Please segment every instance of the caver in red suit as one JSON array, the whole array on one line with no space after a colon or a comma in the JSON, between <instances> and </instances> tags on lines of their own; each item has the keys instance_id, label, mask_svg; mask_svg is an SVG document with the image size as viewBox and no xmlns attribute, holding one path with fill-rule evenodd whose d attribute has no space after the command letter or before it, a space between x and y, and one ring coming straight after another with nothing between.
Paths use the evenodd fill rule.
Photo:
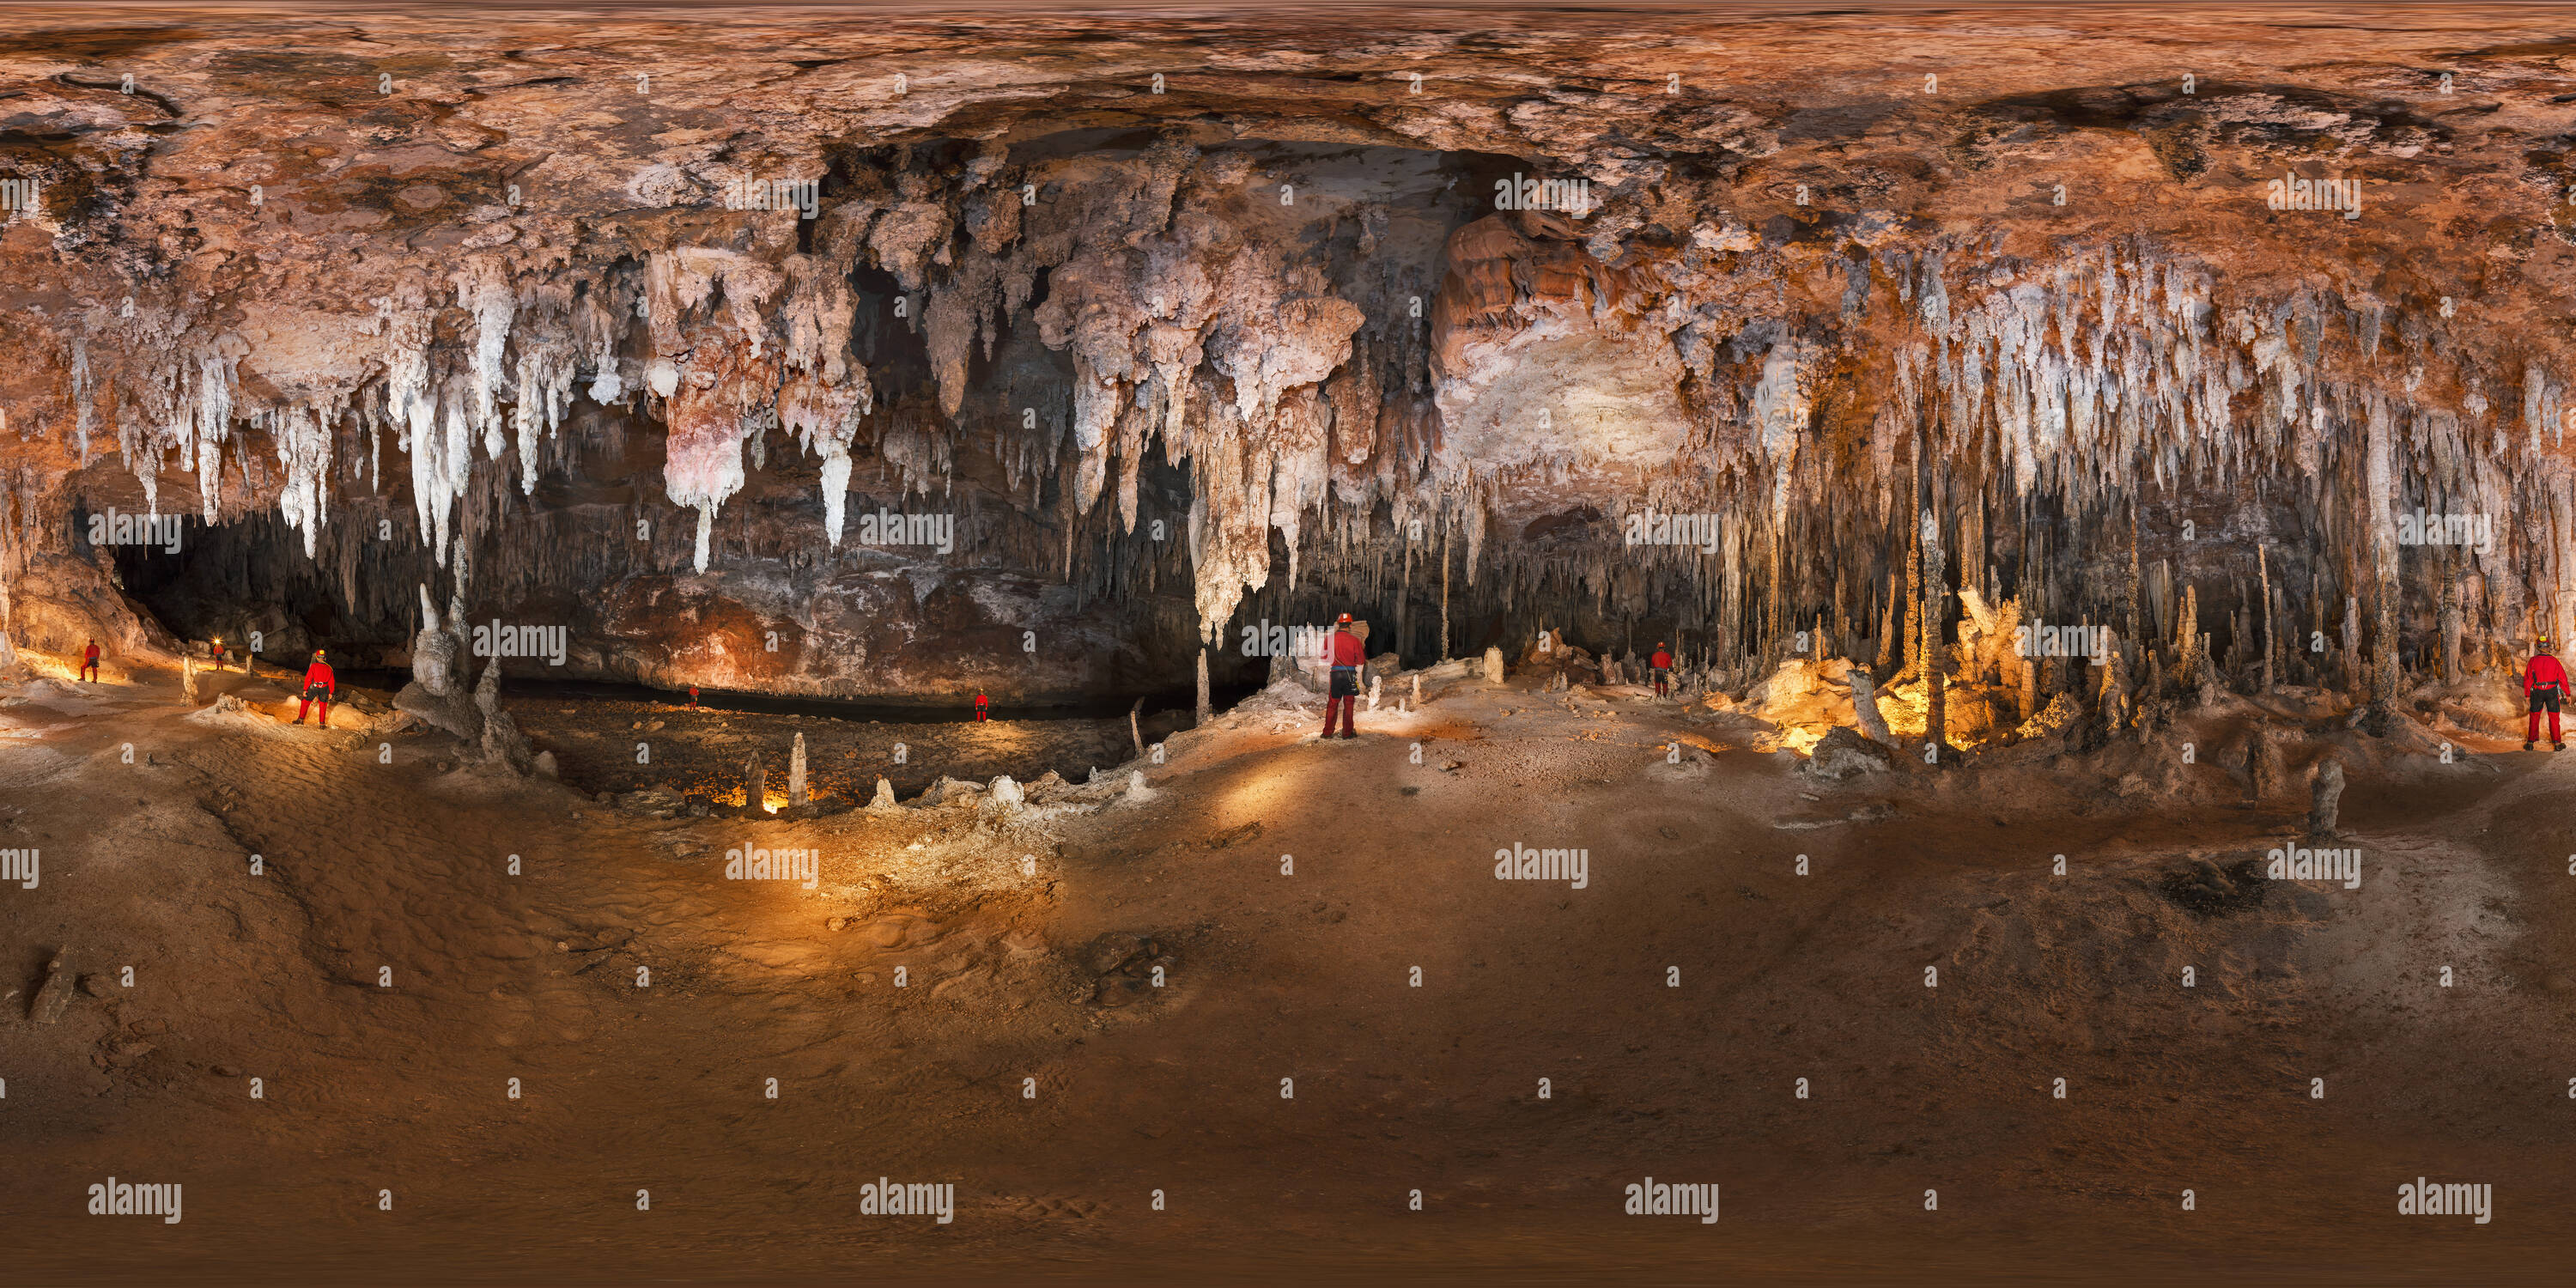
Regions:
<instances>
[{"instance_id":1,"label":"caver in red suit","mask_svg":"<svg viewBox=\"0 0 2576 1288\"><path fill-rule=\"evenodd\" d=\"M2537 741L2541 713L2545 710L2549 716L2550 739L2554 750L2565 750L2561 735L2560 710L2569 682L2567 674L2559 660L2550 653L2548 637L2543 636L2525 670L2523 682L2528 702L2528 714L2525 750L2533 750Z\"/></svg>"},{"instance_id":2,"label":"caver in red suit","mask_svg":"<svg viewBox=\"0 0 2576 1288\"><path fill-rule=\"evenodd\" d=\"M1339 617L1336 629L1328 638L1328 659L1330 666L1330 684L1323 737L1333 738L1337 711L1344 739L1355 739L1354 710L1359 688L1360 670L1365 664L1364 646L1359 638L1349 630L1352 617L1346 613Z\"/></svg>"},{"instance_id":3,"label":"caver in red suit","mask_svg":"<svg viewBox=\"0 0 2576 1288\"><path fill-rule=\"evenodd\" d=\"M326 663L324 651L316 650L304 678L299 713L294 723L303 724L309 710L319 704L318 726L328 728L328 710L337 693L333 669Z\"/></svg>"}]
</instances>

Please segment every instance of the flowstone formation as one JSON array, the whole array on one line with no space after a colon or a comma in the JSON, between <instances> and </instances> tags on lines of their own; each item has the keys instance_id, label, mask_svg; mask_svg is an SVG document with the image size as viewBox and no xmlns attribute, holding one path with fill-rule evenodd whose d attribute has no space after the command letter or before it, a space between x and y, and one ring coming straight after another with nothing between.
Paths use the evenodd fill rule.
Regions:
<instances>
[{"instance_id":1,"label":"flowstone formation","mask_svg":"<svg viewBox=\"0 0 2576 1288\"><path fill-rule=\"evenodd\" d=\"M292 649L323 637L417 666L428 635L533 620L570 626L561 674L813 693L1052 697L1187 685L1203 647L1230 680L1262 674L1235 646L1244 627L1354 610L1413 664L1522 641L1552 623L1634 672L1638 633L1672 640L1693 682L1742 687L1800 658L1873 666L1890 735L1972 745L2033 728L2141 729L2169 706L2290 683L2350 694L2379 731L2421 684L2491 686L2523 635L2576 628L2565 560L2576 371L2554 304L2575 284L2566 42L2513 10L2401 31L2269 26L2211 11L2016 40L2006 18L1617 16L1360 15L1325 30L1280 13L1134 21L993 16L962 24L804 11L735 22L493 17L247 18L222 30L63 8L0 43L0 285L0 626L57 652L104 632L132 651L258 626ZM196 562L176 579L94 517L176 518ZM467 634L423 686L463 724Z\"/></svg>"}]
</instances>

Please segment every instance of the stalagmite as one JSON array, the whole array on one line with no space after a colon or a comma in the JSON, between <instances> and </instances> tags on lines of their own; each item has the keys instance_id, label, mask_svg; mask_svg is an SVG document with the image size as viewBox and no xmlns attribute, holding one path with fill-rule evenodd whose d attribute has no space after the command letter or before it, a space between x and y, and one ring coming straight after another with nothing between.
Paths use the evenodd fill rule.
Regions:
<instances>
[{"instance_id":1,"label":"stalagmite","mask_svg":"<svg viewBox=\"0 0 2576 1288\"><path fill-rule=\"evenodd\" d=\"M2145 648L2146 640L2140 602L2142 586L2136 501L2133 495L2128 504L2128 556L2123 584L2123 606L2122 641L2129 666L2136 667L2139 658L2153 656ZM2122 677L2125 687L2134 687L2143 679L2150 694L2155 690L2152 675L2142 676L2133 671Z\"/></svg>"},{"instance_id":2,"label":"stalagmite","mask_svg":"<svg viewBox=\"0 0 2576 1288\"><path fill-rule=\"evenodd\" d=\"M1195 720L1198 725L1206 725L1213 717L1207 649L1203 646L1198 650L1196 666L1196 689Z\"/></svg>"},{"instance_id":3,"label":"stalagmite","mask_svg":"<svg viewBox=\"0 0 2576 1288\"><path fill-rule=\"evenodd\" d=\"M197 665L193 656L182 654L181 659L182 701L190 707L201 705L201 698Z\"/></svg>"},{"instance_id":4,"label":"stalagmite","mask_svg":"<svg viewBox=\"0 0 2576 1288\"><path fill-rule=\"evenodd\" d=\"M1920 525L1909 525L1909 545L1906 557L1907 602L1909 618L1901 678L1919 678L1926 668L1924 651L1927 641L1937 640L1937 635L1926 630L1927 589L1923 571L1925 556L1925 535L1932 527L1931 512L1925 508Z\"/></svg>"},{"instance_id":5,"label":"stalagmite","mask_svg":"<svg viewBox=\"0 0 2576 1288\"><path fill-rule=\"evenodd\" d=\"M2127 668L2122 658L2115 654L2104 667L2095 705L2101 733L2105 740L2115 740L2130 722L2130 698L2124 678Z\"/></svg>"},{"instance_id":6,"label":"stalagmite","mask_svg":"<svg viewBox=\"0 0 2576 1288\"><path fill-rule=\"evenodd\" d=\"M2336 834L2339 810L2339 799L2345 785L2345 774L2341 761L2330 755L2318 763L2312 773L2309 831L2312 836L2329 837Z\"/></svg>"},{"instance_id":7,"label":"stalagmite","mask_svg":"<svg viewBox=\"0 0 2576 1288\"><path fill-rule=\"evenodd\" d=\"M484 763L503 765L523 775L532 770L532 753L527 740L520 732L511 716L500 707L499 696L501 660L497 656L487 664L475 690L473 701L480 718L477 745Z\"/></svg>"},{"instance_id":8,"label":"stalagmite","mask_svg":"<svg viewBox=\"0 0 2576 1288\"><path fill-rule=\"evenodd\" d=\"M790 808L801 808L808 804L807 752L804 734L800 731L795 734L791 749L788 786L788 804Z\"/></svg>"},{"instance_id":9,"label":"stalagmite","mask_svg":"<svg viewBox=\"0 0 2576 1288\"><path fill-rule=\"evenodd\" d=\"M2018 682L2018 695L2017 714L2021 720L2028 721L2039 714L2040 668L2038 661L2024 656L2012 655L2009 660L2014 664Z\"/></svg>"},{"instance_id":10,"label":"stalagmite","mask_svg":"<svg viewBox=\"0 0 2576 1288\"><path fill-rule=\"evenodd\" d=\"M2443 576L2438 621L2440 636L2442 682L2447 686L2455 686L2462 682L2461 646L2463 625L2459 583L2455 577Z\"/></svg>"},{"instance_id":11,"label":"stalagmite","mask_svg":"<svg viewBox=\"0 0 2576 1288\"><path fill-rule=\"evenodd\" d=\"M2196 694L2202 688L2203 633L2198 630L2198 599L2196 586L2186 586L2176 618L2174 681L2186 691Z\"/></svg>"},{"instance_id":12,"label":"stalagmite","mask_svg":"<svg viewBox=\"0 0 2576 1288\"><path fill-rule=\"evenodd\" d=\"M1879 709L1875 687L1867 671L1855 664L1847 673L1852 693L1856 720L1862 733L1873 741L1893 745L1894 739Z\"/></svg>"},{"instance_id":13,"label":"stalagmite","mask_svg":"<svg viewBox=\"0 0 2576 1288\"><path fill-rule=\"evenodd\" d=\"M1901 610L1896 576L1892 572L1888 578L1875 664L1876 674L1882 677L1893 676Z\"/></svg>"},{"instance_id":14,"label":"stalagmite","mask_svg":"<svg viewBox=\"0 0 2576 1288\"><path fill-rule=\"evenodd\" d=\"M2275 661L2278 650L2277 638L2273 623L2273 605L2265 544L2257 543L2259 585L2261 598L2262 654L2260 673L2261 692L2269 693L2276 686Z\"/></svg>"},{"instance_id":15,"label":"stalagmite","mask_svg":"<svg viewBox=\"0 0 2576 1288\"><path fill-rule=\"evenodd\" d=\"M1504 658L1500 647L1488 647L1484 656L1483 676L1487 682L1497 684L1504 682Z\"/></svg>"},{"instance_id":16,"label":"stalagmite","mask_svg":"<svg viewBox=\"0 0 2576 1288\"><path fill-rule=\"evenodd\" d=\"M766 771L763 758L756 749L748 754L742 770L744 809L749 812L758 813L770 812L766 802Z\"/></svg>"},{"instance_id":17,"label":"stalagmite","mask_svg":"<svg viewBox=\"0 0 2576 1288\"><path fill-rule=\"evenodd\" d=\"M2248 732L2246 762L2250 799L2257 803L2270 799L2279 789L2279 754L2258 727Z\"/></svg>"},{"instance_id":18,"label":"stalagmite","mask_svg":"<svg viewBox=\"0 0 2576 1288\"><path fill-rule=\"evenodd\" d=\"M871 812L880 812L898 808L891 782L881 775L876 779L875 791L867 807Z\"/></svg>"},{"instance_id":19,"label":"stalagmite","mask_svg":"<svg viewBox=\"0 0 2576 1288\"><path fill-rule=\"evenodd\" d=\"M1944 578L1944 557L1933 510L1923 509L1921 526L1922 640L1918 650L1926 692L1926 745L1940 750L1949 749L1946 737L1945 670L1942 628L1947 590Z\"/></svg>"},{"instance_id":20,"label":"stalagmite","mask_svg":"<svg viewBox=\"0 0 2576 1288\"><path fill-rule=\"evenodd\" d=\"M1370 675L1369 688L1366 697L1366 710L1373 713L1377 709L1380 699L1380 690L1382 675Z\"/></svg>"}]
</instances>

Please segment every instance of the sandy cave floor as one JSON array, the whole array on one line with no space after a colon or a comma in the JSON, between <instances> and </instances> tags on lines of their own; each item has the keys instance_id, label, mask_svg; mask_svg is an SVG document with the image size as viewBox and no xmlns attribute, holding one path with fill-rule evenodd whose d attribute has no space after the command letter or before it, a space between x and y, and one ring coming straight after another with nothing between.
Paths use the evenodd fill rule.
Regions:
<instances>
[{"instance_id":1,"label":"sandy cave floor","mask_svg":"<svg viewBox=\"0 0 2576 1288\"><path fill-rule=\"evenodd\" d=\"M1005 817L980 799L799 820L639 817L557 783L457 771L445 736L292 729L261 713L183 712L168 673L99 686L21 685L0 713L0 847L41 847L39 886L0 889L12 990L0 1014L0 1254L18 1283L133 1279L530 1282L934 1276L1103 1277L1150 1265L1209 1279L1345 1274L1973 1279L2115 1264L2140 1277L2509 1282L2564 1264L2576 1122L2570 858L2576 758L2500 753L2356 769L2340 842L2365 850L2361 887L2273 882L2255 908L2202 918L2163 894L2163 877L2195 857L2235 863L2297 834L2305 798L2248 805L2224 768L2199 763L2145 800L2109 789L2122 764L1913 771L1818 785L1729 720L1667 705L1457 681L1416 714L1364 713L1359 742L1323 744L1266 696L1139 763ZM88 1222L84 1188L107 1177L185 1182L183 1222ZM2393 1186L2419 1176L2494 1184L2495 1223L2395 1216ZM1621 1216L1622 1187L1645 1177L1723 1185L1723 1223ZM956 1184L955 1222L858 1215L858 1186L877 1177ZM1588 886L1493 879L1495 848L1584 847ZM819 884L724 879L726 848L816 849ZM27 1001L56 950L97 985L50 1027L27 1021Z\"/></svg>"}]
</instances>

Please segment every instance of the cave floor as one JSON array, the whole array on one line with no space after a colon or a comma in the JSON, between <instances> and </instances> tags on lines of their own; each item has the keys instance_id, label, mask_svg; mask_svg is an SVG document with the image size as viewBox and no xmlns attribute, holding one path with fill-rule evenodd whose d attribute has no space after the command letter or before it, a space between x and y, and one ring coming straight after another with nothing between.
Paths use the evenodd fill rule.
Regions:
<instances>
[{"instance_id":1,"label":"cave floor","mask_svg":"<svg viewBox=\"0 0 2576 1288\"><path fill-rule=\"evenodd\" d=\"M2297 835L2305 801L2245 805L2216 766L2194 765L2164 798L2122 798L2083 760L1813 782L1724 720L1670 706L1458 682L1417 713L1364 712L1359 741L1324 743L1270 694L1136 764L1150 792L1069 791L1010 815L977 798L800 820L637 817L557 783L456 770L444 736L285 728L266 715L183 710L172 677L150 671L73 695L49 680L0 710L0 847L40 847L40 884L0 888L14 994L0 1010L0 1250L15 1282L67 1283L161 1270L208 1282L788 1281L918 1277L1103 1278L1147 1265L1202 1279L1688 1277L1999 1281L2117 1265L2129 1279L2508 1282L2564 1245L2576 1058L2568 876L2576 758L2514 754L2356 769L2339 842L2364 852L2361 884L2270 882L2256 906L2203 918L2165 895L2165 875L2203 857L2225 867ZM83 1224L86 1186L108 1178L185 1183L184 1220ZM2393 1186L2419 1177L2493 1184L2497 1219L2396 1218ZM1622 1216L1623 1187L1644 1180L1722 1184L1722 1221ZM860 1214L862 1184L953 1182L955 1220ZM1584 849L1586 882L1495 879L1496 848ZM817 882L725 878L727 849L818 852ZM27 1011L56 951L92 986L49 1026Z\"/></svg>"}]
</instances>

